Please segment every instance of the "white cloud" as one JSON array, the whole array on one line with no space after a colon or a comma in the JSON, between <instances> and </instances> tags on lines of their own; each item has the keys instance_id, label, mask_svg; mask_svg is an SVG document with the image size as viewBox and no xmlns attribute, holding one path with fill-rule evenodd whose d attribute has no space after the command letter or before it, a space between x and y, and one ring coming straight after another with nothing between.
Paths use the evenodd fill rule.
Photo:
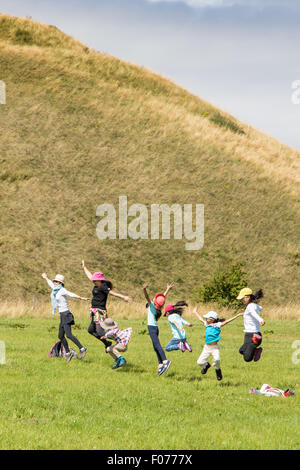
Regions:
<instances>
[{"instance_id":1,"label":"white cloud","mask_svg":"<svg viewBox=\"0 0 300 470\"><path fill-rule=\"evenodd\" d=\"M281 6L296 5L299 0L147 0L148 2L155 3L160 3L164 2L173 3L183 3L191 7L221 7L244 6L250 7Z\"/></svg>"},{"instance_id":2,"label":"white cloud","mask_svg":"<svg viewBox=\"0 0 300 470\"><path fill-rule=\"evenodd\" d=\"M184 3L192 7L203 7L210 6L214 7L225 6L224 3L230 3L229 7L230 6L237 2L229 0L226 2L226 0L147 0L153 3L167 2L171 3Z\"/></svg>"}]
</instances>

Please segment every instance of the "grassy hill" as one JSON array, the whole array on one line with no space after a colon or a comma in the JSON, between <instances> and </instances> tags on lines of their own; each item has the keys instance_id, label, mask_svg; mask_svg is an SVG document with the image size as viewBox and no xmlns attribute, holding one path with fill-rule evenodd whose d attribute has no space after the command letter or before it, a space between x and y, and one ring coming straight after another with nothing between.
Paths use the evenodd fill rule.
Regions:
<instances>
[{"instance_id":1,"label":"grassy hill","mask_svg":"<svg viewBox=\"0 0 300 470\"><path fill-rule=\"evenodd\" d=\"M48 289L40 275L45 270L50 277L60 271L69 281L66 286L76 292L87 295L91 287L81 268L81 258L85 259L90 270L102 270L119 291L130 294L138 301L141 297L140 285L145 280L149 282L151 292L163 289L168 281L176 282L173 298L192 298L192 289L207 280L219 265L232 261L244 261L250 287L265 287L267 303L276 304L298 301L300 254L299 241L300 157L299 153L182 89L170 81L147 70L90 49L59 31L56 27L41 25L30 20L0 15L0 79L6 83L7 97L6 105L0 105L0 230L1 298L31 298L35 295L48 295ZM205 240L203 250L186 252L184 240L99 240L96 235L97 218L96 209L100 203L117 204L120 195L128 196L128 204L174 204L201 203L205 205Z\"/></svg>"}]
</instances>

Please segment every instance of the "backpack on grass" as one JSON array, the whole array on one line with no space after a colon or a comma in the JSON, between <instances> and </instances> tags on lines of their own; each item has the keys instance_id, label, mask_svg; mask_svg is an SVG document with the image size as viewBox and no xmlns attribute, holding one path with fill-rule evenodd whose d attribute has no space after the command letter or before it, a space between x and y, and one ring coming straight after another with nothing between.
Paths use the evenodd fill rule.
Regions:
<instances>
[{"instance_id":1,"label":"backpack on grass","mask_svg":"<svg viewBox=\"0 0 300 470\"><path fill-rule=\"evenodd\" d=\"M64 357L65 353L65 349L61 341L59 340L52 346L48 354L49 357ZM69 348L71 352L73 352L75 358L77 358L77 354L70 348Z\"/></svg>"}]
</instances>

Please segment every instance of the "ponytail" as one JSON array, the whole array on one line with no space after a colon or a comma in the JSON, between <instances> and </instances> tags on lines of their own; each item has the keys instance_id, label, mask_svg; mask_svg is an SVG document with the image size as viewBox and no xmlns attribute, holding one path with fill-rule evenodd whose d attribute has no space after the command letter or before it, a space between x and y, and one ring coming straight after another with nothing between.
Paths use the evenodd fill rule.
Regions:
<instances>
[{"instance_id":1,"label":"ponytail","mask_svg":"<svg viewBox=\"0 0 300 470\"><path fill-rule=\"evenodd\" d=\"M184 301L180 301L175 304L173 309L168 311L167 314L167 315L176 314L182 315L184 309L182 308L189 305Z\"/></svg>"},{"instance_id":2,"label":"ponytail","mask_svg":"<svg viewBox=\"0 0 300 470\"><path fill-rule=\"evenodd\" d=\"M175 307L179 307L188 306L188 304L184 301L180 301L178 302L173 306Z\"/></svg>"},{"instance_id":3,"label":"ponytail","mask_svg":"<svg viewBox=\"0 0 300 470\"><path fill-rule=\"evenodd\" d=\"M108 280L104 280L106 281L102 281L103 284L107 286L107 289L108 287L111 291L113 288L113 284Z\"/></svg>"},{"instance_id":4,"label":"ponytail","mask_svg":"<svg viewBox=\"0 0 300 470\"><path fill-rule=\"evenodd\" d=\"M250 295L250 302L248 303L257 303L258 300L264 297L264 294L262 289L259 289L259 290L255 292L256 293Z\"/></svg>"}]
</instances>

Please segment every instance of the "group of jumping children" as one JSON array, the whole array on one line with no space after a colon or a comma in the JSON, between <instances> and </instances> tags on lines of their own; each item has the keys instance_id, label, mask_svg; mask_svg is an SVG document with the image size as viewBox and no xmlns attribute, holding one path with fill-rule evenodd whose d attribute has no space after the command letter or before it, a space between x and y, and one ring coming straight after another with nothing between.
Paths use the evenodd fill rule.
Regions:
<instances>
[{"instance_id":1,"label":"group of jumping children","mask_svg":"<svg viewBox=\"0 0 300 470\"><path fill-rule=\"evenodd\" d=\"M239 351L246 362L252 361L256 362L260 359L262 351L260 345L262 341L261 327L265 323L260 314L262 307L258 304L258 300L263 297L262 289L254 293L247 287L242 289L237 297L244 305L244 311L227 320L219 318L215 311L210 311L201 317L196 308L192 311L205 328L205 344L197 362L201 369L202 375L206 374L211 365L208 361L211 355L213 360L212 364L215 368L217 380L223 380L220 364L220 350L219 345L221 328L242 315L244 320L244 342ZM148 293L148 286L146 282L143 286L143 290L147 303L147 327L158 362L157 376L163 375L169 369L171 361L167 359L165 351L170 352L176 350L192 352L192 347L187 341L187 335L184 327L193 327L192 323L187 322L183 317L184 308L188 306L185 301L180 301L175 304L166 304L166 299L169 291L175 286L168 284L164 293L157 293L152 300ZM102 272L91 273L86 266L83 259L82 266L84 271L89 280L93 282L92 299L89 311L91 321L87 331L104 344L106 352L110 354L114 360L113 370L119 368L127 364L123 354L127 350L132 332L132 327L121 330L113 319L109 318L106 305L109 294L130 303L131 297L119 293L114 290L111 282L107 280ZM68 291L64 286L64 276L57 274L55 278L51 281L44 272L41 276L46 280L51 289L52 315L58 308L60 319L58 337L64 348L64 357L67 362L78 355L69 346L66 338L70 339L79 349L79 359L83 359L88 351L72 333L72 326L75 322L74 317L68 306L68 297L88 301L89 299ZM167 318L171 328L172 338L164 350L159 339L158 321L162 315Z\"/></svg>"}]
</instances>

